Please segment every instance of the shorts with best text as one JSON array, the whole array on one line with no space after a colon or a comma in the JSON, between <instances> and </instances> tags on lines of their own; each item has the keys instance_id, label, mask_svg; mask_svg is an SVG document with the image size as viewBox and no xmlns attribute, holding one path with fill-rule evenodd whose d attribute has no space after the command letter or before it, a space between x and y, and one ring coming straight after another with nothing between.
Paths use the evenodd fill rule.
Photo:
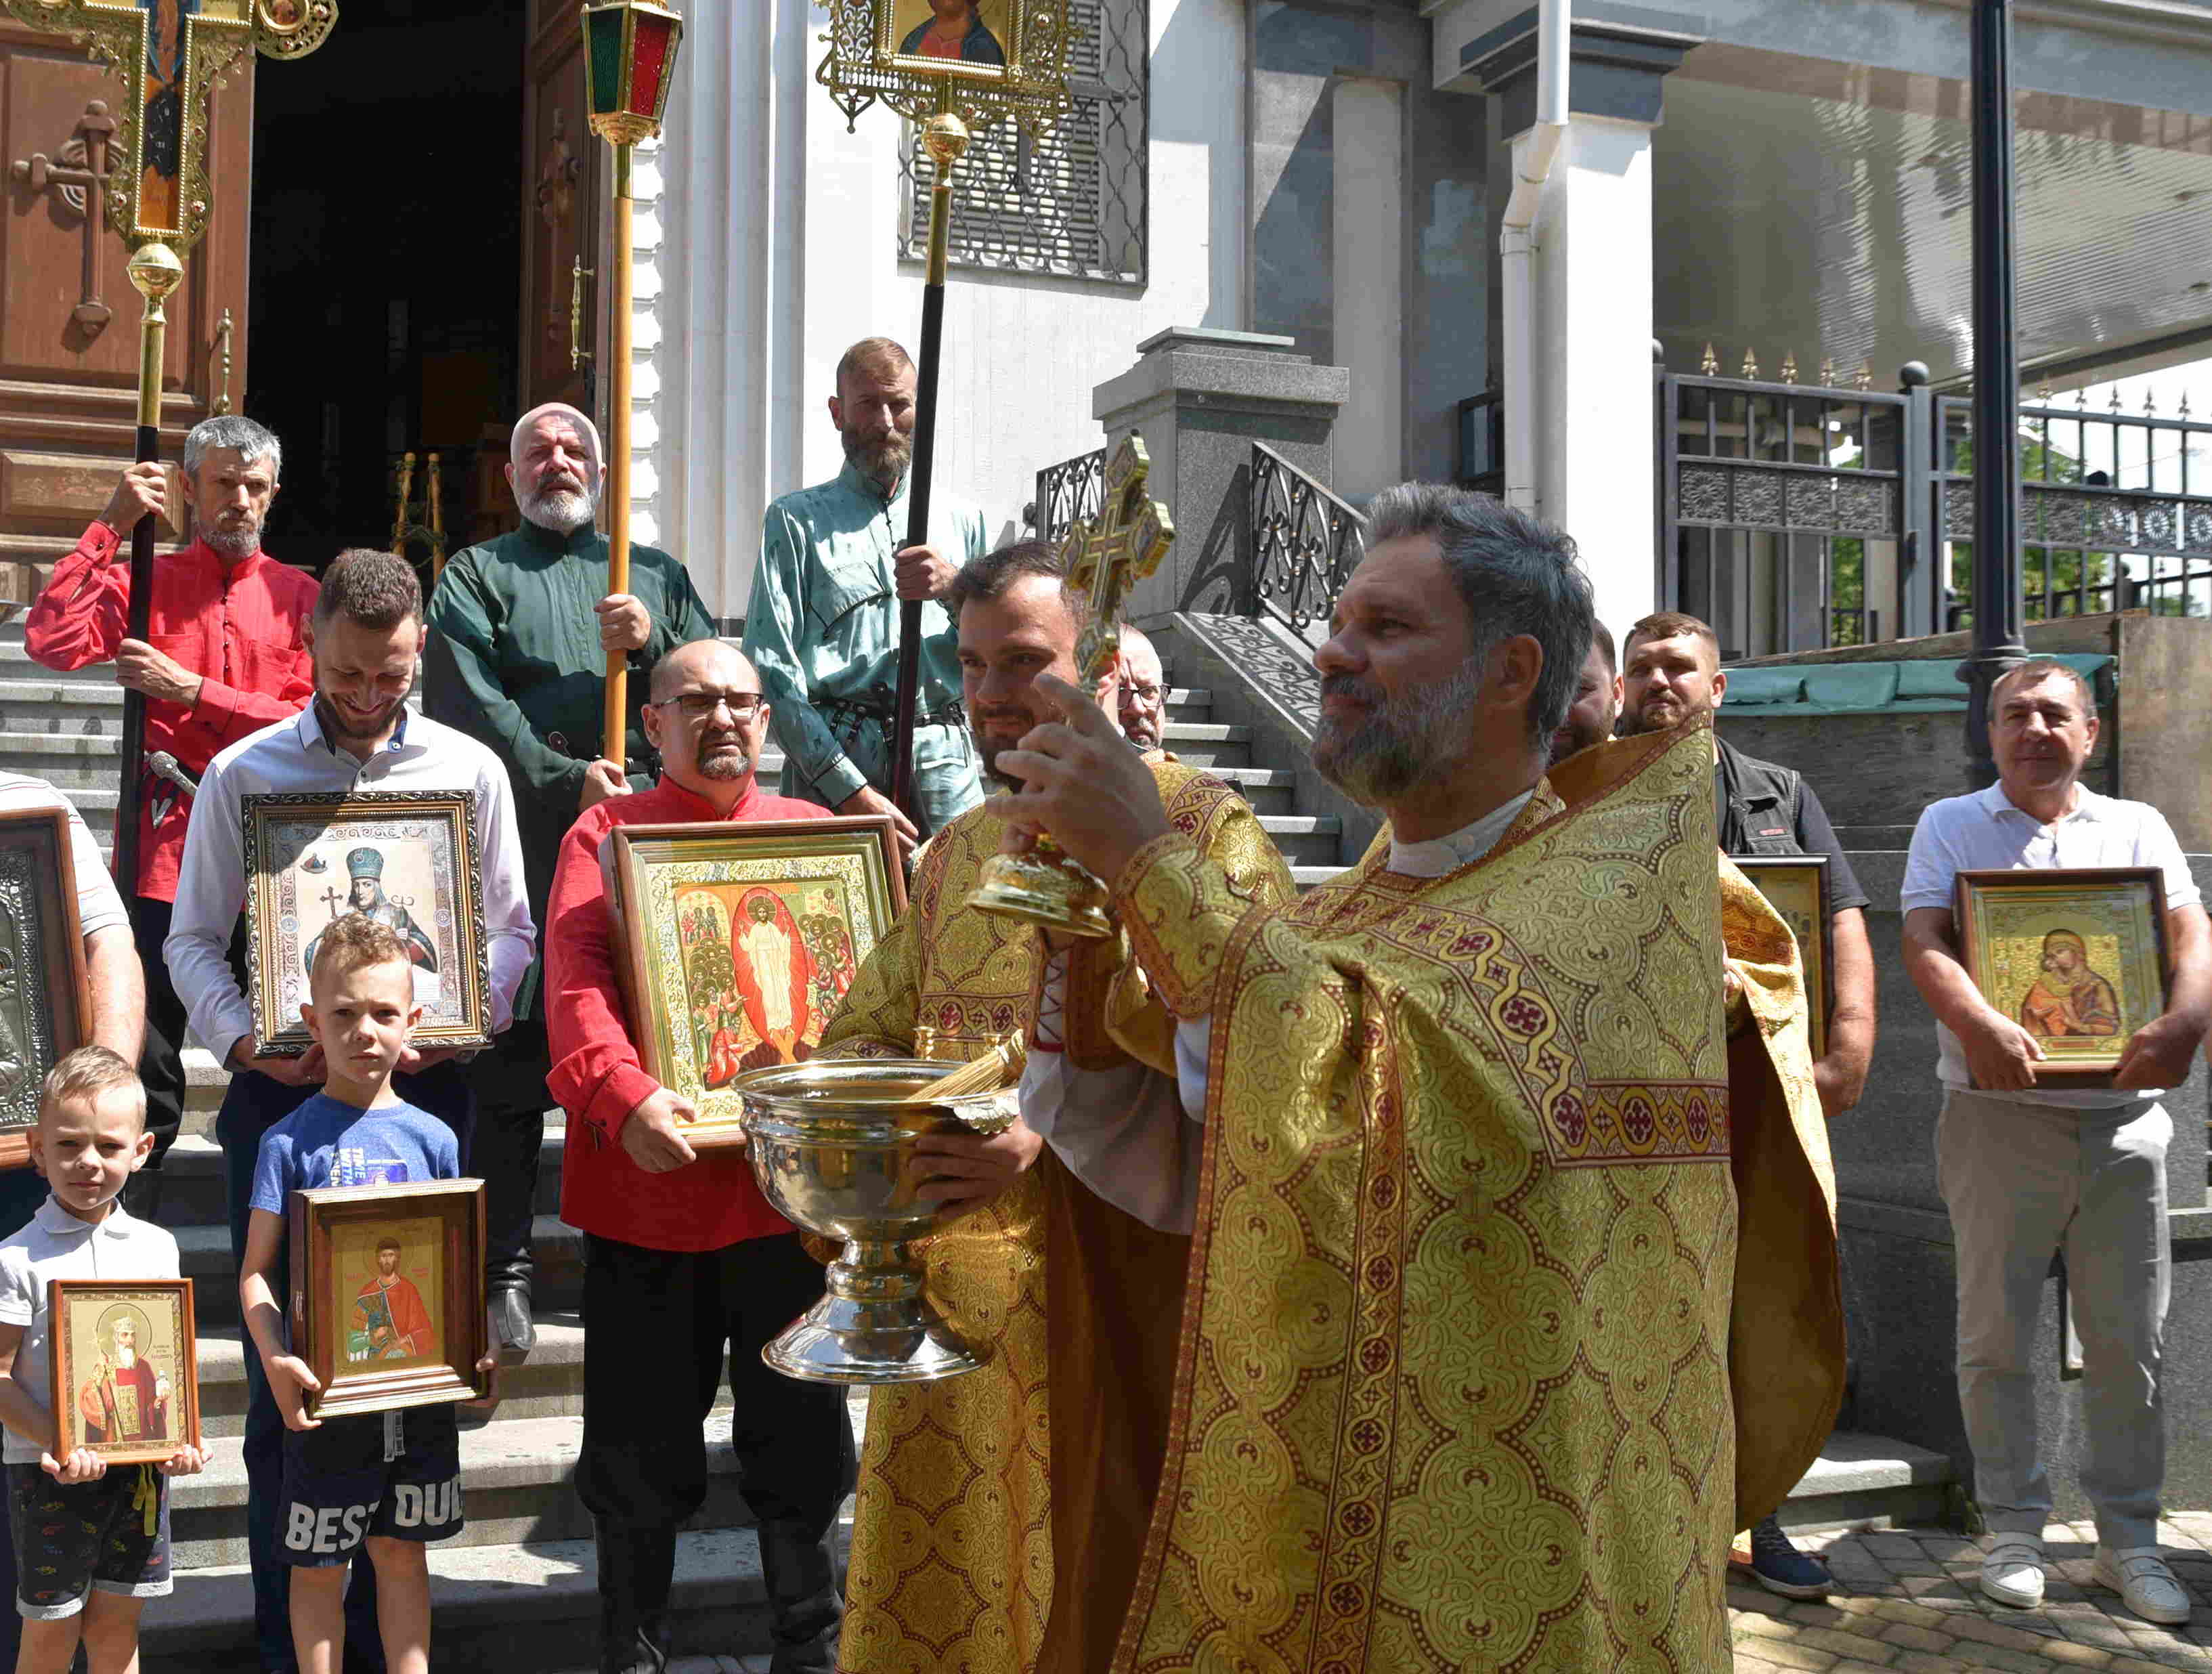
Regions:
<instances>
[{"instance_id":1,"label":"shorts with best text","mask_svg":"<svg viewBox=\"0 0 2212 1674\"><path fill-rule=\"evenodd\" d=\"M171 1592L167 1482L154 1465L115 1465L99 1479L72 1484L59 1483L36 1464L8 1464L9 1520L18 1566L17 1611L35 1621L61 1619L80 1612L90 1591L142 1598L166 1595Z\"/></svg>"},{"instance_id":2,"label":"shorts with best text","mask_svg":"<svg viewBox=\"0 0 2212 1674\"><path fill-rule=\"evenodd\" d=\"M318 1428L284 1434L279 1549L282 1561L295 1567L333 1566L347 1562L370 1536L426 1543L458 1535L464 1525L459 1465L457 1414L451 1404L327 1419Z\"/></svg>"}]
</instances>

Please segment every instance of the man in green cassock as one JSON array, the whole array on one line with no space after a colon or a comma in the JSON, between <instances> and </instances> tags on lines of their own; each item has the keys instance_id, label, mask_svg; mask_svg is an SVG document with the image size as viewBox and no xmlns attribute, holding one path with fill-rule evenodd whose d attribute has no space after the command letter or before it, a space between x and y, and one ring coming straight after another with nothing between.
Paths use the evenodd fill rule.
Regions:
<instances>
[{"instance_id":1,"label":"man in green cassock","mask_svg":"<svg viewBox=\"0 0 2212 1674\"><path fill-rule=\"evenodd\" d=\"M743 643L772 703L772 726L787 760L781 793L849 813L891 813L902 853L981 800L977 759L965 726L955 624L939 603L963 563L989 549L981 511L933 483L927 543L906 545L916 375L911 358L896 342L876 337L854 344L841 359L829 412L842 439L847 464L835 480L781 496L767 510ZM914 776L921 829L890 801L902 600L924 600Z\"/></svg>"},{"instance_id":2,"label":"man in green cassock","mask_svg":"<svg viewBox=\"0 0 2212 1674\"><path fill-rule=\"evenodd\" d=\"M557 403L533 409L515 425L507 475L524 522L519 530L456 553L444 568L430 602L425 659L425 712L488 745L506 762L517 802L532 910L542 926L560 843L580 812L632 785L601 752L605 660L609 651L626 652L629 670L624 763L639 784L651 785L658 768L640 720L652 665L678 645L714 635L716 627L684 569L667 552L632 543L629 594L609 594L608 540L594 526L605 469L598 432L586 416ZM487 1181L488 1255L493 1320L504 1348L519 1354L532 1347L530 1232L550 1069L538 965L534 964L516 997L514 1025L471 1067L478 1108L470 1166Z\"/></svg>"}]
</instances>

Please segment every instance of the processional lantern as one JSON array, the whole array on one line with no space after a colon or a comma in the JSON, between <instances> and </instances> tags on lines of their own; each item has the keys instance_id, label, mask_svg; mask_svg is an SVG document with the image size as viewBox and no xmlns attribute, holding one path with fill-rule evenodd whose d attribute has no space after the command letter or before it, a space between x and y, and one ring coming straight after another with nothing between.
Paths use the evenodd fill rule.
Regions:
<instances>
[{"instance_id":1,"label":"processional lantern","mask_svg":"<svg viewBox=\"0 0 2212 1674\"><path fill-rule=\"evenodd\" d=\"M6 12L32 28L66 34L123 80L125 90L115 125L105 216L131 251L126 271L143 301L137 409L137 460L158 461L166 323L164 301L183 283L185 259L205 233L215 190L206 171L212 93L249 51L280 61L301 58L322 46L337 22L337 0L199 0L192 6L166 0L0 0ZM145 716L143 694L125 689L114 872L126 892L137 887ZM149 513L132 527L127 636L142 641L148 636L155 527Z\"/></svg>"},{"instance_id":2,"label":"processional lantern","mask_svg":"<svg viewBox=\"0 0 2212 1674\"><path fill-rule=\"evenodd\" d=\"M607 475L610 594L627 594L629 588L633 290L631 260L634 216L633 147L659 136L683 32L682 19L674 10L646 0L610 0L581 11L589 125L614 150L612 280L608 361L612 373L610 395ZM622 651L610 651L605 664L602 756L619 764L625 760L627 727L627 657Z\"/></svg>"},{"instance_id":3,"label":"processional lantern","mask_svg":"<svg viewBox=\"0 0 2212 1674\"><path fill-rule=\"evenodd\" d=\"M830 25L817 77L853 126L860 113L879 101L917 125L933 168L906 545L927 544L954 171L975 130L1009 117L1041 138L1067 107L1066 64L1070 40L1067 0L828 0ZM902 600L893 752L893 800L927 833L913 785L913 742L918 697L922 600Z\"/></svg>"}]
</instances>

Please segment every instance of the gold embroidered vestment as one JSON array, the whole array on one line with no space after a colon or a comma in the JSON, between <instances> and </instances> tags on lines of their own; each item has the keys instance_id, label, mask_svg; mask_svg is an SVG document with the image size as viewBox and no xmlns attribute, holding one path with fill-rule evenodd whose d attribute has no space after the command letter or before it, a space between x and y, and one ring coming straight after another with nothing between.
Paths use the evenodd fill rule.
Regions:
<instances>
[{"instance_id":1,"label":"gold embroidered vestment","mask_svg":"<svg viewBox=\"0 0 2212 1674\"><path fill-rule=\"evenodd\" d=\"M939 1230L927 1244L929 1294L965 1337L991 1346L984 1368L944 1382L873 1391L862 1458L841 1656L843 1674L1090 1674L1109 1654L1132 1584L1164 1446L1188 1239L1155 1230L1097 1198L1047 1153L1032 1170L989 1205ZM966 1060L1033 1018L1042 946L1033 931L966 906L983 861L1000 849L1005 827L977 808L947 825L922 854L908 912L869 958L823 1038L822 1056L912 1054L918 1024L935 1031L936 1056ZM1067 992L1068 1048L1080 1063L1135 1057L1172 1074L1172 1022L1127 961L1127 940L1080 953ZM1291 892L1287 869L1248 806L1223 781L1170 761L1152 765L1175 829L1221 866L1241 899L1274 904Z\"/></svg>"},{"instance_id":2,"label":"gold embroidered vestment","mask_svg":"<svg viewBox=\"0 0 2212 1674\"><path fill-rule=\"evenodd\" d=\"M1173 833L1146 846L1116 882L1125 923L1150 978L1178 1016L1212 1018L1206 1151L1166 1461L1116 1670L1315 1671L1315 1674L1731 1669L1722 1586L1742 1467L1755 1485L1802 1470L1812 1418L1795 1409L1737 1446L1730 1391L1765 1354L1733 1318L1738 1240L1709 738L1698 730L1613 744L1537 794L1490 855L1437 880L1389 874L1380 855L1281 910L1249 909L1188 841ZM1796 965L1786 936L1751 973L1752 1050L1771 1045L1789 1068L1764 1092L1801 1098L1765 1129L1778 1154L1796 1141L1809 1077L1788 1007ZM1825 1342L1833 1266L1771 1320L1793 1351Z\"/></svg>"}]
</instances>

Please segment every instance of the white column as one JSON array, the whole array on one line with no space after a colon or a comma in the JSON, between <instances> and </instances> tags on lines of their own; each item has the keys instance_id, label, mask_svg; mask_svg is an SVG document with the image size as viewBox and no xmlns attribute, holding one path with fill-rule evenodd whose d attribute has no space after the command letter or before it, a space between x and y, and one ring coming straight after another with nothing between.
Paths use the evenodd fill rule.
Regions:
<instances>
[{"instance_id":1,"label":"white column","mask_svg":"<svg viewBox=\"0 0 2212 1674\"><path fill-rule=\"evenodd\" d=\"M1334 440L1334 486L1338 494L1367 496L1403 478L1402 240L1403 87L1396 81L1348 76L1335 79L1332 94L1334 360L1352 373L1350 398L1340 413Z\"/></svg>"},{"instance_id":2,"label":"white column","mask_svg":"<svg viewBox=\"0 0 2212 1674\"><path fill-rule=\"evenodd\" d=\"M763 8L687 7L684 46L654 167L640 159L639 246L634 268L638 308L636 514L687 568L712 612L725 618L744 614L765 504L775 490L800 482L797 359L803 326L798 255L804 224L805 107L814 31L805 0L771 0Z\"/></svg>"},{"instance_id":3,"label":"white column","mask_svg":"<svg viewBox=\"0 0 2212 1674\"><path fill-rule=\"evenodd\" d=\"M1650 126L1579 114L1573 116L1545 192L1531 257L1534 320L1530 351L1518 367L1509 359L1505 400L1534 403L1537 514L1574 537L1595 586L1598 614L1617 634L1655 608L1654 405L1652 390L1653 253Z\"/></svg>"}]
</instances>

